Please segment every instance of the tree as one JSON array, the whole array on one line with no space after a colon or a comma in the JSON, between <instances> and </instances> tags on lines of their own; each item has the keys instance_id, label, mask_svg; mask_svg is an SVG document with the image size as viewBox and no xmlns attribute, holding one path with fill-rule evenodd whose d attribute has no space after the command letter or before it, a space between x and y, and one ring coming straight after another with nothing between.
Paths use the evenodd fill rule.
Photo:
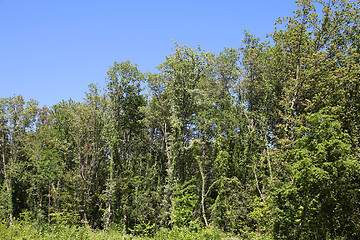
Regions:
<instances>
[{"instance_id":1,"label":"tree","mask_svg":"<svg viewBox=\"0 0 360 240\"><path fill-rule=\"evenodd\" d=\"M293 148L289 154L289 159L293 159L291 165L290 169L293 179L289 184L284 185L282 189L277 191L275 202L279 208L278 219L275 225L275 232L279 237L283 234L296 238L305 239L316 237L320 238L346 236L350 238L357 238L359 233L358 228L358 223L355 219L359 218L358 200L359 196L355 189L360 188L356 181L359 177L360 170L358 162L354 156L351 156L351 142L348 134L341 130L341 123L332 116L321 113L315 113L306 116L306 122L303 126L299 126L296 130L298 138L294 143Z\"/></svg>"},{"instance_id":2,"label":"tree","mask_svg":"<svg viewBox=\"0 0 360 240\"><path fill-rule=\"evenodd\" d=\"M27 190L29 208L39 223L43 223L47 215L49 224L50 222L50 214L55 208L59 212L58 198L56 195L56 186L63 172L63 169L61 163L61 154L59 142L55 142L53 138L54 133L50 123L48 108L44 108L39 111L38 121L36 125L36 131L30 132L25 136L23 137L24 145L24 149L27 159L23 166L24 173L23 174L22 180L28 184Z\"/></svg>"},{"instance_id":3,"label":"tree","mask_svg":"<svg viewBox=\"0 0 360 240\"><path fill-rule=\"evenodd\" d=\"M108 72L107 96L109 103L107 110L108 112L108 124L106 124L105 138L109 148L110 160L109 158L107 188L105 192L107 205L104 215L104 221L105 229L108 229L111 220L112 210L112 206L120 210L114 215L118 218L122 217L123 230L130 226L130 222L134 219L128 219L131 212L131 191L132 187L131 177L138 174L135 166L140 166L143 158L143 154L141 144L142 140L141 138L144 128L142 124L143 114L141 109L145 104L145 100L141 93L142 90L140 85L144 80L144 75L139 71L137 67L132 65L129 61L121 63L114 63L114 65ZM114 195L118 201L113 201Z\"/></svg>"},{"instance_id":4,"label":"tree","mask_svg":"<svg viewBox=\"0 0 360 240\"><path fill-rule=\"evenodd\" d=\"M26 102L21 95L8 98L3 98L0 100L1 138L2 169L2 186L3 184L1 200L3 201L3 206L2 216L7 215L9 219L9 224L11 227L14 214L19 214L21 211L23 206L23 202L17 202L19 198L18 194L22 194L22 187L18 177L22 164L24 140L26 133L33 130L37 114L37 102L33 100Z\"/></svg>"}]
</instances>

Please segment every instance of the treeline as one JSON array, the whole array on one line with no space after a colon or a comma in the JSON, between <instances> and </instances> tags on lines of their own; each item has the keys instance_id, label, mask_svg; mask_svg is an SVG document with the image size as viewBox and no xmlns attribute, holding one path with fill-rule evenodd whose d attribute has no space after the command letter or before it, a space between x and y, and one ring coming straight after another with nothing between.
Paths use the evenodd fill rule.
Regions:
<instances>
[{"instance_id":1,"label":"treeline","mask_svg":"<svg viewBox=\"0 0 360 240\"><path fill-rule=\"evenodd\" d=\"M266 236L278 239L323 239L343 237L347 239L360 239L360 229L360 24L359 3L339 0L321 1L301 0L293 16L278 20L275 30L267 43L247 33L239 50L227 48L217 54L176 44L172 54L158 68L157 73L143 73L129 62L115 63L107 73L107 84L104 90L92 84L83 102L63 101L49 108L40 108L35 100L26 102L20 95L0 99L0 150L1 154L0 197L0 216L10 227L15 218L26 215L38 223L49 226L62 223L107 230L111 228L125 233L150 235L164 228L187 227L195 231L204 228L215 228L241 237Z\"/></svg>"}]
</instances>

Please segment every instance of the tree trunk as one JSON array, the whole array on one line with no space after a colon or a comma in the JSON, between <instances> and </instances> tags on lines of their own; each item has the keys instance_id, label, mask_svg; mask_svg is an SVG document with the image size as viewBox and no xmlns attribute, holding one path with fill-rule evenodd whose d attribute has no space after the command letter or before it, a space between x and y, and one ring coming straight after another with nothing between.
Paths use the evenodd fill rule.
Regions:
<instances>
[{"instance_id":1,"label":"tree trunk","mask_svg":"<svg viewBox=\"0 0 360 240\"><path fill-rule=\"evenodd\" d=\"M197 159L198 165L199 165L199 169L202 181L201 192L201 204L202 216L204 220L205 224L207 228L211 228L210 227L207 220L206 216L205 207L205 199L207 194L205 192L205 186L206 176L202 168L202 164L200 159Z\"/></svg>"},{"instance_id":2,"label":"tree trunk","mask_svg":"<svg viewBox=\"0 0 360 240\"><path fill-rule=\"evenodd\" d=\"M2 156L3 166L4 178L6 186L6 190L8 194L8 206L6 207L10 208L9 211L9 227L11 227L13 222L12 204L12 200L11 185L11 180L12 179L8 178L6 167L5 147L5 142L4 135L3 133L2 146Z\"/></svg>"},{"instance_id":3,"label":"tree trunk","mask_svg":"<svg viewBox=\"0 0 360 240\"><path fill-rule=\"evenodd\" d=\"M205 196L206 198L205 191L205 178L206 178L202 171L201 170L202 181L201 202L202 212L202 216L204 220L205 224L207 228L211 228L210 227L207 220L205 212Z\"/></svg>"},{"instance_id":4,"label":"tree trunk","mask_svg":"<svg viewBox=\"0 0 360 240\"><path fill-rule=\"evenodd\" d=\"M253 169L254 176L255 174L256 186L259 192L261 199L263 202L264 203L266 203L265 198L262 192L261 193L261 189L260 189L256 173L256 162Z\"/></svg>"}]
</instances>

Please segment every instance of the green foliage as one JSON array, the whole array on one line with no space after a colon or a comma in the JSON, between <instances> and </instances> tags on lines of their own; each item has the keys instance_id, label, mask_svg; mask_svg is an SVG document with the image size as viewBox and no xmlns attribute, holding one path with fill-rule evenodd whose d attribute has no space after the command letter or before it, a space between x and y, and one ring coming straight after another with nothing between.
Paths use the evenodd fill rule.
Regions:
<instances>
[{"instance_id":1,"label":"green foliage","mask_svg":"<svg viewBox=\"0 0 360 240\"><path fill-rule=\"evenodd\" d=\"M0 193L0 215L1 219L6 219L9 215L10 214L11 206L9 206L9 204L11 201L11 197L10 192L6 190L6 182L4 182Z\"/></svg>"},{"instance_id":2,"label":"green foliage","mask_svg":"<svg viewBox=\"0 0 360 240\"><path fill-rule=\"evenodd\" d=\"M328 237L348 236L352 238L356 237L360 233L356 230L359 224L354 220L359 217L357 213L358 205L349 204L348 198L354 199L358 193L352 190L358 188L357 184L350 179L358 179L360 171L358 161L350 156L350 151L351 147L349 135L342 132L340 123L331 116L322 114L311 114L306 117L306 125L297 128L298 140L295 141L293 149L290 156L293 160L291 164L291 169L293 180L289 185L276 194L283 195L281 200L277 198L276 202L281 211L286 214L289 222L282 222L285 216L279 215L276 225L280 234L292 230L295 238L309 238L317 236ZM282 205L285 200L287 205Z\"/></svg>"},{"instance_id":3,"label":"green foliage","mask_svg":"<svg viewBox=\"0 0 360 240\"><path fill-rule=\"evenodd\" d=\"M172 53L158 68L157 73L143 73L128 61L114 64L107 73L106 88L102 91L97 85L91 84L83 102L63 101L49 108L38 108L36 100L27 101L21 96L0 98L0 236L6 239L233 239L237 237L251 239L360 239L360 197L360 126L359 122L360 2L344 0L300 0L292 16L278 20L268 43L246 32L240 49L226 48L218 54L206 52L200 48L193 49L176 43Z\"/></svg>"},{"instance_id":4,"label":"green foliage","mask_svg":"<svg viewBox=\"0 0 360 240\"><path fill-rule=\"evenodd\" d=\"M25 221L17 221L16 219L11 229L6 227L6 225L2 223L0 225L0 232L3 239L37 239L41 240L50 239L70 239L74 240L79 239L119 239L150 239L148 240L155 239L190 239L188 240L197 239L211 239L215 240L219 239L236 239L216 229L205 229L195 232L187 228L176 228L172 230L162 229L155 234L154 237L141 236L137 237L132 235L122 233L118 231L111 229L108 231L98 231L83 227L79 227L63 225L58 225L52 229L40 228L36 227L33 223Z\"/></svg>"},{"instance_id":5,"label":"green foliage","mask_svg":"<svg viewBox=\"0 0 360 240\"><path fill-rule=\"evenodd\" d=\"M222 232L216 229L203 229L199 231L196 232L192 231L188 228L182 227L184 228L175 228L171 230L165 229L164 228L160 229L160 231L156 233L153 239L182 239L186 240L199 239L214 239L212 240L221 239L231 239L230 237L228 238L228 236Z\"/></svg>"},{"instance_id":6,"label":"green foliage","mask_svg":"<svg viewBox=\"0 0 360 240\"><path fill-rule=\"evenodd\" d=\"M193 225L198 220L194 218L196 208L195 208L198 201L198 188L194 185L194 181L186 181L182 186L177 185L174 192L172 199L173 203L172 204L173 208L171 212L171 224L175 227L188 227Z\"/></svg>"}]
</instances>

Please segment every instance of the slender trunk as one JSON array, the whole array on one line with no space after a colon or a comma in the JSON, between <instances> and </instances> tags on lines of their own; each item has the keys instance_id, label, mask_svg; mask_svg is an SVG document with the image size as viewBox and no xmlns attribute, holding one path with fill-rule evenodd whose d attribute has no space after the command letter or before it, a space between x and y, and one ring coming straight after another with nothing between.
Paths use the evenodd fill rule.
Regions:
<instances>
[{"instance_id":1,"label":"slender trunk","mask_svg":"<svg viewBox=\"0 0 360 240\"><path fill-rule=\"evenodd\" d=\"M110 224L111 210L111 200L109 200L108 203L107 212L106 210L105 217L105 229L107 232Z\"/></svg>"},{"instance_id":2,"label":"slender trunk","mask_svg":"<svg viewBox=\"0 0 360 240\"><path fill-rule=\"evenodd\" d=\"M210 227L207 220L206 216L205 207L205 200L207 193L205 193L205 186L206 176L202 168L202 164L200 159L197 159L198 165L199 165L199 169L202 181L201 192L201 204L202 216L204 220L205 224L207 228L211 228Z\"/></svg>"},{"instance_id":3,"label":"slender trunk","mask_svg":"<svg viewBox=\"0 0 360 240\"><path fill-rule=\"evenodd\" d=\"M13 220L12 207L12 203L11 184L11 180L12 179L8 178L6 167L5 147L5 142L4 135L3 133L2 146L2 155L3 167L4 177L6 188L6 190L8 194L9 199L8 200L8 204L9 204L8 208L10 208L9 211L9 225L11 228Z\"/></svg>"},{"instance_id":4,"label":"slender trunk","mask_svg":"<svg viewBox=\"0 0 360 240\"><path fill-rule=\"evenodd\" d=\"M269 171L271 183L273 182L272 170L271 165L270 156L269 149L269 145L266 134L265 132L266 146L267 159L268 163Z\"/></svg>"},{"instance_id":5,"label":"slender trunk","mask_svg":"<svg viewBox=\"0 0 360 240\"><path fill-rule=\"evenodd\" d=\"M84 223L86 228L90 227L89 226L87 218L87 214L86 212L87 206L86 201L87 197L86 197L84 198L83 199L83 217Z\"/></svg>"},{"instance_id":6,"label":"slender trunk","mask_svg":"<svg viewBox=\"0 0 360 240\"><path fill-rule=\"evenodd\" d=\"M126 214L124 214L123 227L122 233L125 234L126 226L127 217Z\"/></svg>"},{"instance_id":7,"label":"slender trunk","mask_svg":"<svg viewBox=\"0 0 360 240\"><path fill-rule=\"evenodd\" d=\"M83 213L84 211L83 217L85 226L88 228L89 226L87 218L87 204L86 200L90 198L90 187L88 186L86 186L86 195L84 199L83 200Z\"/></svg>"},{"instance_id":8,"label":"slender trunk","mask_svg":"<svg viewBox=\"0 0 360 240\"><path fill-rule=\"evenodd\" d=\"M170 163L171 165L171 158L169 149L168 145L167 132L167 125L165 120L164 125L164 131L163 129L164 134L165 148L166 153L168 161L168 165Z\"/></svg>"},{"instance_id":9,"label":"slender trunk","mask_svg":"<svg viewBox=\"0 0 360 240\"><path fill-rule=\"evenodd\" d=\"M55 207L54 207L58 213L59 212L60 212L58 200L57 192L55 187L53 183L51 183L51 186L54 192L53 196L52 194L54 205L55 203Z\"/></svg>"},{"instance_id":10,"label":"slender trunk","mask_svg":"<svg viewBox=\"0 0 360 240\"><path fill-rule=\"evenodd\" d=\"M167 135L167 125L165 120L164 123L164 131L163 129L164 134L165 148L167 159L166 172L167 170L166 184L164 187L164 193L162 201L163 201L163 207L165 211L165 215L162 217L163 219L161 222L165 224L169 224L169 220L172 207L172 201L174 182L174 169L172 157L173 155L172 151L169 147Z\"/></svg>"},{"instance_id":11,"label":"slender trunk","mask_svg":"<svg viewBox=\"0 0 360 240\"><path fill-rule=\"evenodd\" d=\"M86 210L84 208L84 213L83 217L84 219L84 223L87 229L89 226L87 218Z\"/></svg>"},{"instance_id":12,"label":"slender trunk","mask_svg":"<svg viewBox=\"0 0 360 240\"><path fill-rule=\"evenodd\" d=\"M49 180L49 189L48 204L48 227L50 227L50 221L51 205L51 184Z\"/></svg>"},{"instance_id":13,"label":"slender trunk","mask_svg":"<svg viewBox=\"0 0 360 240\"><path fill-rule=\"evenodd\" d=\"M2 147L2 155L3 167L4 177L6 184L7 192L9 189L9 187L7 181L7 175L6 166L5 151L5 145L4 140L3 138Z\"/></svg>"},{"instance_id":14,"label":"slender trunk","mask_svg":"<svg viewBox=\"0 0 360 240\"><path fill-rule=\"evenodd\" d=\"M260 195L261 199L264 203L266 203L263 193L262 193L260 188L259 186L258 179L256 173L256 165L255 163L253 170L253 174L254 172L256 182L256 186Z\"/></svg>"},{"instance_id":15,"label":"slender trunk","mask_svg":"<svg viewBox=\"0 0 360 240\"><path fill-rule=\"evenodd\" d=\"M114 161L113 157L113 153L111 153L110 166L110 173L107 192L108 201L107 204L107 208L104 214L105 226L105 230L107 231L109 227L111 218L111 204L113 192L113 183L114 185L113 177L113 173L114 169L113 162Z\"/></svg>"},{"instance_id":16,"label":"slender trunk","mask_svg":"<svg viewBox=\"0 0 360 240\"><path fill-rule=\"evenodd\" d=\"M205 224L207 228L211 228L210 227L207 220L205 210L205 196L206 198L205 193L205 180L206 178L202 171L201 170L202 174L201 173L202 177L202 187L201 196L202 194L201 202L202 212L202 216L204 220Z\"/></svg>"}]
</instances>

